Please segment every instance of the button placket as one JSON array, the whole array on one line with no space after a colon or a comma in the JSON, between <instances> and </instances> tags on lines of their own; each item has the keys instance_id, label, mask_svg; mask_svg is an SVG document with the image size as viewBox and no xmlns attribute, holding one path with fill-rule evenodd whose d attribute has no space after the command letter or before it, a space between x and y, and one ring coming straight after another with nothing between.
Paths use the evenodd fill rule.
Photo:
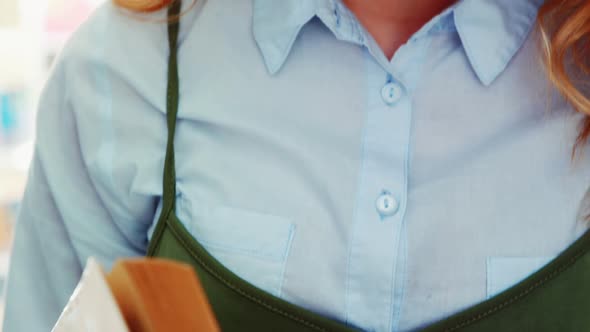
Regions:
<instances>
[{"instance_id":1,"label":"button placket","mask_svg":"<svg viewBox=\"0 0 590 332\"><path fill-rule=\"evenodd\" d=\"M403 222L407 192L407 171L410 136L412 104L405 86L397 79L383 70L377 61L371 58L369 63L368 104L363 142L363 159L356 212L347 273L347 321L355 325L367 327L378 330L392 330L400 304L399 293L395 292L394 285L399 284L398 266L403 271L403 257L398 248L403 235ZM380 285L368 288L367 285Z\"/></svg>"}]
</instances>

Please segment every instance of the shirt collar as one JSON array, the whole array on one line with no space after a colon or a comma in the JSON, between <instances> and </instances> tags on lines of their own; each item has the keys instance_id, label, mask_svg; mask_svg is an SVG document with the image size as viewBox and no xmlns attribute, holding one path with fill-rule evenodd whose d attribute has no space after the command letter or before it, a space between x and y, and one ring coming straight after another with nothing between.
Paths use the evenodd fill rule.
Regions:
<instances>
[{"instance_id":1,"label":"shirt collar","mask_svg":"<svg viewBox=\"0 0 590 332\"><path fill-rule=\"evenodd\" d=\"M504 70L510 61L523 44L534 24L539 7L545 0L460 0L451 11L454 15L454 23L466 54L475 73L483 84L490 85ZM348 23L344 26L350 30L344 34L336 28L342 15L352 20L352 16L338 0L254 0L253 33L268 70L272 74L278 72L285 62L296 39L301 30L312 18L317 17L341 39L359 43L364 43L363 32Z\"/></svg>"},{"instance_id":2,"label":"shirt collar","mask_svg":"<svg viewBox=\"0 0 590 332\"><path fill-rule=\"evenodd\" d=\"M465 51L473 69L483 84L489 85L500 75L523 44L535 23L538 10L545 0L463 0L454 10L455 25Z\"/></svg>"},{"instance_id":3,"label":"shirt collar","mask_svg":"<svg viewBox=\"0 0 590 332\"><path fill-rule=\"evenodd\" d=\"M253 23L253 29L254 37L262 53L268 69L271 74L278 72L286 60L295 41L300 31L312 18L321 16L325 19L332 17L332 21L324 21L329 28L339 20L337 16L337 0L254 0Z\"/></svg>"}]
</instances>

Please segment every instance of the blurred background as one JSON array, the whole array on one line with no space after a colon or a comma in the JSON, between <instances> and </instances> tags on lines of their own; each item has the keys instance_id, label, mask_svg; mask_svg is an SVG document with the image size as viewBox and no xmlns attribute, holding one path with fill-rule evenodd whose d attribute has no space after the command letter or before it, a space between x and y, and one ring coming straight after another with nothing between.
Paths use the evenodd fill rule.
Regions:
<instances>
[{"instance_id":1,"label":"blurred background","mask_svg":"<svg viewBox=\"0 0 590 332\"><path fill-rule=\"evenodd\" d=\"M0 290L0 303L3 303L3 291L8 267L13 225L26 182L27 173L33 150L35 119L38 97L48 74L51 69L52 62L71 33L86 19L93 9L106 0L0 0ZM2 310L0 305L0 319Z\"/></svg>"}]
</instances>

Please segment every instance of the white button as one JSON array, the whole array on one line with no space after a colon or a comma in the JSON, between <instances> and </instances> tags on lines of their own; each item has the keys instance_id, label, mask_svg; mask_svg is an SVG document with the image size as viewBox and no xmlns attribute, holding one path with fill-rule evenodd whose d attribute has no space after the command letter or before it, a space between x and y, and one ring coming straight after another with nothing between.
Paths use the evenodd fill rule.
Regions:
<instances>
[{"instance_id":1,"label":"white button","mask_svg":"<svg viewBox=\"0 0 590 332\"><path fill-rule=\"evenodd\" d=\"M385 85L381 91L384 102L389 105L392 105L398 102L401 98L403 94L403 91L402 86L394 82L390 82Z\"/></svg>"},{"instance_id":2,"label":"white button","mask_svg":"<svg viewBox=\"0 0 590 332\"><path fill-rule=\"evenodd\" d=\"M381 215L385 216L389 216L393 215L398 211L399 205L398 201L391 193L384 191L378 198L376 202L376 206L377 210Z\"/></svg>"}]
</instances>

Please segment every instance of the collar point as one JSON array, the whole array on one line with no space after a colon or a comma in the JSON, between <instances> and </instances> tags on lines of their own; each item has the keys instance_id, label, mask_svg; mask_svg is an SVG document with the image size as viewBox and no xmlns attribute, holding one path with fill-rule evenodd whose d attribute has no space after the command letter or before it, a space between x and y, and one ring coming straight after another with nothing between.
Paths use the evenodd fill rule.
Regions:
<instances>
[{"instance_id":1,"label":"collar point","mask_svg":"<svg viewBox=\"0 0 590 332\"><path fill-rule=\"evenodd\" d=\"M271 39L255 30L254 33L254 37L258 47L260 53L267 70L270 75L274 75L278 73L284 64L288 55L289 49L290 51L290 46L286 47L267 41ZM281 51L281 49L286 50L287 51Z\"/></svg>"},{"instance_id":2,"label":"collar point","mask_svg":"<svg viewBox=\"0 0 590 332\"><path fill-rule=\"evenodd\" d=\"M480 81L484 86L488 87L499 77L500 73L501 72L494 73L490 73L476 72L476 74Z\"/></svg>"},{"instance_id":3,"label":"collar point","mask_svg":"<svg viewBox=\"0 0 590 332\"><path fill-rule=\"evenodd\" d=\"M269 52L262 51L263 55L264 63L268 73L272 76L276 75L281 69L284 63L284 60L280 60L278 57L269 55Z\"/></svg>"},{"instance_id":4,"label":"collar point","mask_svg":"<svg viewBox=\"0 0 590 332\"><path fill-rule=\"evenodd\" d=\"M491 57L487 57L482 54L478 57L471 54L471 56L467 55L471 64L471 68L479 80L484 86L488 87L500 77L504 72L512 60L513 56L507 58L495 56Z\"/></svg>"}]
</instances>

